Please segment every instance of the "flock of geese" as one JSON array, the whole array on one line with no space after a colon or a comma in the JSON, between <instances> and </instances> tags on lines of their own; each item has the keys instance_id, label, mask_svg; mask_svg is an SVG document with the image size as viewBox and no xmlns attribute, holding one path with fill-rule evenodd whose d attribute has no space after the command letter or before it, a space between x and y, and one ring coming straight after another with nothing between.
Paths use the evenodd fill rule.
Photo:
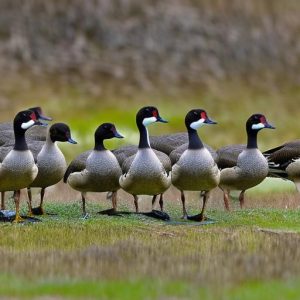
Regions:
<instances>
[{"instance_id":1,"label":"flock of geese","mask_svg":"<svg viewBox=\"0 0 300 300\"><path fill-rule=\"evenodd\" d=\"M136 213L139 213L138 195L152 195L152 209L158 196L161 212L153 209L153 216L162 219L170 218L163 210L163 195L171 184L177 188L181 195L183 218L200 222L206 220L205 209L211 191L219 186L224 194L225 209L230 210L230 190L240 190L239 204L243 208L245 191L261 183L268 176L293 180L298 189L300 185L300 140L292 141L262 153L257 147L257 133L263 129L274 129L263 114L252 114L246 122L247 145L228 145L216 151L201 141L197 131L201 126L218 124L209 118L204 109L191 109L184 119L187 132L157 136L148 136L148 125L159 122L166 123L156 107L147 106L140 109L136 115L136 123L140 136L138 146L129 145L110 151L104 147L104 140L123 137L112 123L103 123L96 130L94 136L95 143L94 148L79 155L68 165L56 142L77 143L72 139L69 126L63 123L55 123L47 130L45 121L51 121L51 118L44 116L40 107L36 107L16 113L13 123L0 123L0 174L1 212L5 216L5 192L14 191L15 211L14 222L18 223L24 221L20 215L20 189L27 188L28 194L28 211L29 216L44 214L43 203L46 188L57 183L63 178L63 181L81 193L83 215L86 216L86 192L106 192L112 203L112 208L103 212L110 215L117 214L117 193L120 188L133 196ZM189 215L186 208L185 191L200 191L200 199L203 199L201 211L195 215ZM31 188L40 188L40 205L36 208L32 207Z\"/></svg>"}]
</instances>

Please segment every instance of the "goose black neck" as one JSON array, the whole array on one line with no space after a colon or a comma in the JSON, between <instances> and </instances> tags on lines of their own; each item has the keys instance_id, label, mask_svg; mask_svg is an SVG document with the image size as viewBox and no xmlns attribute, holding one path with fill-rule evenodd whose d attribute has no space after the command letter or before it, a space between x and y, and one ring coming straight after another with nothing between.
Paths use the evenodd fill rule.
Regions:
<instances>
[{"instance_id":1,"label":"goose black neck","mask_svg":"<svg viewBox=\"0 0 300 300\"><path fill-rule=\"evenodd\" d=\"M203 148L203 144L201 140L198 135L197 131L193 129L189 128L188 130L188 134L189 142L188 149L199 149Z\"/></svg>"},{"instance_id":2,"label":"goose black neck","mask_svg":"<svg viewBox=\"0 0 300 300\"><path fill-rule=\"evenodd\" d=\"M149 141L147 128L143 125L138 125L138 128L140 133L140 137L139 144L138 148L142 149L145 148L150 148L150 146Z\"/></svg>"},{"instance_id":3,"label":"goose black neck","mask_svg":"<svg viewBox=\"0 0 300 300\"><path fill-rule=\"evenodd\" d=\"M104 145L104 140L102 139L99 140L99 138L96 142L95 140L95 145L94 150L99 151L107 150L106 149Z\"/></svg>"},{"instance_id":4,"label":"goose black neck","mask_svg":"<svg viewBox=\"0 0 300 300\"><path fill-rule=\"evenodd\" d=\"M14 150L23 151L28 150L28 148L25 137L25 131L21 130L14 130L15 140Z\"/></svg>"},{"instance_id":5,"label":"goose black neck","mask_svg":"<svg viewBox=\"0 0 300 300\"><path fill-rule=\"evenodd\" d=\"M247 148L249 149L253 149L257 148L257 137L258 131L250 130L248 131L247 132Z\"/></svg>"}]
</instances>

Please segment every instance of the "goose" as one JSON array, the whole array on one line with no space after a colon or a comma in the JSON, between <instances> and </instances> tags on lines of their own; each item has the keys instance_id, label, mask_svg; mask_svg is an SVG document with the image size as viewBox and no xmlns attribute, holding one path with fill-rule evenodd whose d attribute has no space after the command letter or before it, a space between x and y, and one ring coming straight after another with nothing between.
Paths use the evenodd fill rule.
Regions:
<instances>
[{"instance_id":1,"label":"goose","mask_svg":"<svg viewBox=\"0 0 300 300\"><path fill-rule=\"evenodd\" d=\"M169 166L169 162L164 158L165 163L167 168L171 168L179 159L182 154L188 147L188 133L184 132L180 132L178 133L171 134L156 136L150 136L150 144L154 151L156 150L160 152L164 153L168 155L172 166ZM208 150L211 154L217 163L217 155L215 150L207 144L203 144ZM161 211L163 211L163 194L161 194L159 199L159 203ZM157 195L155 195L152 202L154 206Z\"/></svg>"},{"instance_id":2,"label":"goose","mask_svg":"<svg viewBox=\"0 0 300 300\"><path fill-rule=\"evenodd\" d=\"M34 155L36 163L38 167L38 174L34 181L27 187L28 196L29 212L30 215L36 214L39 215L44 214L43 205L43 201L46 188L59 182L63 177L67 167L66 161L64 155L58 147L56 142L68 142L72 144L77 144L77 142L71 138L71 134L70 129L68 125L64 123L56 123L51 126L47 135L46 142L43 142L43 146L38 155ZM39 207L32 209L32 196L31 189L36 187L41 188L40 195L40 203ZM34 144L37 144L36 140Z\"/></svg>"},{"instance_id":3,"label":"goose","mask_svg":"<svg viewBox=\"0 0 300 300\"><path fill-rule=\"evenodd\" d=\"M238 157L241 152L246 149L246 145L244 144L234 144L230 145L227 145L221 148L219 148L216 152L217 158L217 162L219 169L231 168L232 167L236 166Z\"/></svg>"},{"instance_id":4,"label":"goose","mask_svg":"<svg viewBox=\"0 0 300 300\"><path fill-rule=\"evenodd\" d=\"M37 175L38 169L34 161L34 158L26 143L25 134L26 130L35 125L44 125L39 121L38 121L34 112L29 110L19 112L15 117L13 124L14 127L15 143L13 148L3 160L0 166L0 192L11 191L15 191L14 197L15 203L15 212L16 214L14 222L18 223L22 221L19 211L20 197L20 190L31 184Z\"/></svg>"},{"instance_id":5,"label":"goose","mask_svg":"<svg viewBox=\"0 0 300 300\"><path fill-rule=\"evenodd\" d=\"M201 109L192 109L187 114L185 118L185 124L187 129L189 140L188 147L182 154L176 163L172 166L172 183L181 193L181 198L183 210L183 218L202 222L201 221L205 220L204 212L209 195L212 189L218 186L220 177L220 172L217 165L214 160L213 156L203 144L198 135L197 130L199 128L206 124L216 124L216 122L210 120L205 110ZM185 205L185 198L184 191L201 191L201 196L203 196L203 205L200 214L189 218Z\"/></svg>"},{"instance_id":6,"label":"goose","mask_svg":"<svg viewBox=\"0 0 300 300\"><path fill-rule=\"evenodd\" d=\"M239 198L241 209L244 205L244 195L246 190L255 186L262 182L268 176L268 164L267 160L260 151L257 146L257 135L259 131L265 128L272 129L276 129L266 121L266 117L262 114L254 114L246 121L247 142L247 146L238 156L236 166L229 168L225 168L221 170L220 181L219 187L223 190L224 196L224 203L226 210L230 210L229 202L230 192L232 190L240 190L241 192Z\"/></svg>"},{"instance_id":7,"label":"goose","mask_svg":"<svg viewBox=\"0 0 300 300\"><path fill-rule=\"evenodd\" d=\"M138 200L138 195L152 195L152 196L161 194L168 189L171 183L171 178L170 173L168 174L160 161L150 146L147 126L153 123L158 122L166 123L167 121L161 118L157 108L152 106L147 106L142 108L137 112L136 119L136 123L140 134L140 138L137 152L129 167L120 177L119 182L123 190L133 195L136 213L139 213Z\"/></svg>"},{"instance_id":8,"label":"goose","mask_svg":"<svg viewBox=\"0 0 300 300\"><path fill-rule=\"evenodd\" d=\"M279 177L284 179L288 179L294 182L294 183L299 193L300 191L300 139L284 143L284 144L272 149L268 150L263 153L268 160L269 164L269 172L268 176L275 177Z\"/></svg>"},{"instance_id":9,"label":"goose","mask_svg":"<svg viewBox=\"0 0 300 300\"><path fill-rule=\"evenodd\" d=\"M117 192L120 187L119 184L119 178L122 174L120 166L116 158L112 152L106 149L103 143L105 139L118 138L123 138L123 136L117 132L114 124L110 123L103 123L96 129L94 137L95 139L95 146L88 156L85 165L85 169L80 172L71 172L72 170L68 169L64 178L64 181L68 183L72 188L81 192L82 200L82 205L83 217L87 216L85 204L86 202L86 192L106 192L111 191L113 194L112 198L113 210L116 210Z\"/></svg>"}]
</instances>

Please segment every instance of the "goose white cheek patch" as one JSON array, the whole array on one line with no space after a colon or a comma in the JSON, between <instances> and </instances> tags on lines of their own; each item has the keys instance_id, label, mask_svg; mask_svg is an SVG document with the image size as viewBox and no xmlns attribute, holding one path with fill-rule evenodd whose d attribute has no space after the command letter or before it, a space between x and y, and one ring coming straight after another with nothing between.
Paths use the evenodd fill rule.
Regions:
<instances>
[{"instance_id":1,"label":"goose white cheek patch","mask_svg":"<svg viewBox=\"0 0 300 300\"><path fill-rule=\"evenodd\" d=\"M142 123L143 123L144 126L148 126L148 125L157 121L157 118L155 117L151 117L147 118L144 118Z\"/></svg>"},{"instance_id":2,"label":"goose white cheek patch","mask_svg":"<svg viewBox=\"0 0 300 300\"><path fill-rule=\"evenodd\" d=\"M204 125L205 120L206 119L202 118L197 121L193 122L190 124L190 128L194 129L195 130L199 128Z\"/></svg>"},{"instance_id":3,"label":"goose white cheek patch","mask_svg":"<svg viewBox=\"0 0 300 300\"><path fill-rule=\"evenodd\" d=\"M266 127L265 126L263 123L259 123L257 124L253 124L252 127L253 130L258 130Z\"/></svg>"},{"instance_id":4,"label":"goose white cheek patch","mask_svg":"<svg viewBox=\"0 0 300 300\"><path fill-rule=\"evenodd\" d=\"M21 124L21 128L25 130L29 128L35 124L35 121L31 120L27 122Z\"/></svg>"}]
</instances>

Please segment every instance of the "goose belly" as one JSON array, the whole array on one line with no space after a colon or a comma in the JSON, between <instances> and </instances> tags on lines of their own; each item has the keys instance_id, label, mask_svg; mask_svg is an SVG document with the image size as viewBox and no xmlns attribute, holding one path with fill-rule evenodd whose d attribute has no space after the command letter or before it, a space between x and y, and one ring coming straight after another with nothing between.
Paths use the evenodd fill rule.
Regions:
<instances>
[{"instance_id":1,"label":"goose belly","mask_svg":"<svg viewBox=\"0 0 300 300\"><path fill-rule=\"evenodd\" d=\"M172 171L172 184L181 190L200 191L198 190L208 191L218 186L220 177L220 172L216 164L211 156L205 148L201 150L187 150L181 157L177 163L173 166Z\"/></svg>"},{"instance_id":2,"label":"goose belly","mask_svg":"<svg viewBox=\"0 0 300 300\"><path fill-rule=\"evenodd\" d=\"M294 180L299 181L300 179L300 159L296 159L296 160L289 164L287 168L286 167L286 171L288 175L288 177Z\"/></svg>"},{"instance_id":3,"label":"goose belly","mask_svg":"<svg viewBox=\"0 0 300 300\"><path fill-rule=\"evenodd\" d=\"M47 155L46 157L38 158L37 164L38 168L38 174L37 176L31 185L31 187L47 187L55 184L59 182L62 178L63 177L67 167L66 161L62 153L56 153L56 155Z\"/></svg>"},{"instance_id":4,"label":"goose belly","mask_svg":"<svg viewBox=\"0 0 300 300\"><path fill-rule=\"evenodd\" d=\"M28 187L33 181L37 175L38 171L37 167L35 164L34 159L32 154L29 150L25 151L18 151L12 150L6 157L1 165L0 172L0 191L12 191L17 190Z\"/></svg>"},{"instance_id":5,"label":"goose belly","mask_svg":"<svg viewBox=\"0 0 300 300\"><path fill-rule=\"evenodd\" d=\"M236 190L245 190L253 187L259 184L265 179L268 174L268 163L266 159L259 150L255 149L256 150L246 151L241 153L238 160L237 166L235 167L222 170L221 173L220 186L224 188Z\"/></svg>"},{"instance_id":6,"label":"goose belly","mask_svg":"<svg viewBox=\"0 0 300 300\"><path fill-rule=\"evenodd\" d=\"M171 184L171 180L170 175L167 174L162 164L157 157L154 152L150 149L146 149L142 150L139 150L135 158L132 163L128 172L120 177L120 186L126 191L134 195L153 195L160 194L167 190Z\"/></svg>"},{"instance_id":7,"label":"goose belly","mask_svg":"<svg viewBox=\"0 0 300 300\"><path fill-rule=\"evenodd\" d=\"M75 189L84 192L98 192L115 191L120 188L119 183L119 178L122 174L121 169L116 159L112 153L108 153L110 154L98 156L93 155L88 158L85 170L71 174L68 179L68 183Z\"/></svg>"}]
</instances>

